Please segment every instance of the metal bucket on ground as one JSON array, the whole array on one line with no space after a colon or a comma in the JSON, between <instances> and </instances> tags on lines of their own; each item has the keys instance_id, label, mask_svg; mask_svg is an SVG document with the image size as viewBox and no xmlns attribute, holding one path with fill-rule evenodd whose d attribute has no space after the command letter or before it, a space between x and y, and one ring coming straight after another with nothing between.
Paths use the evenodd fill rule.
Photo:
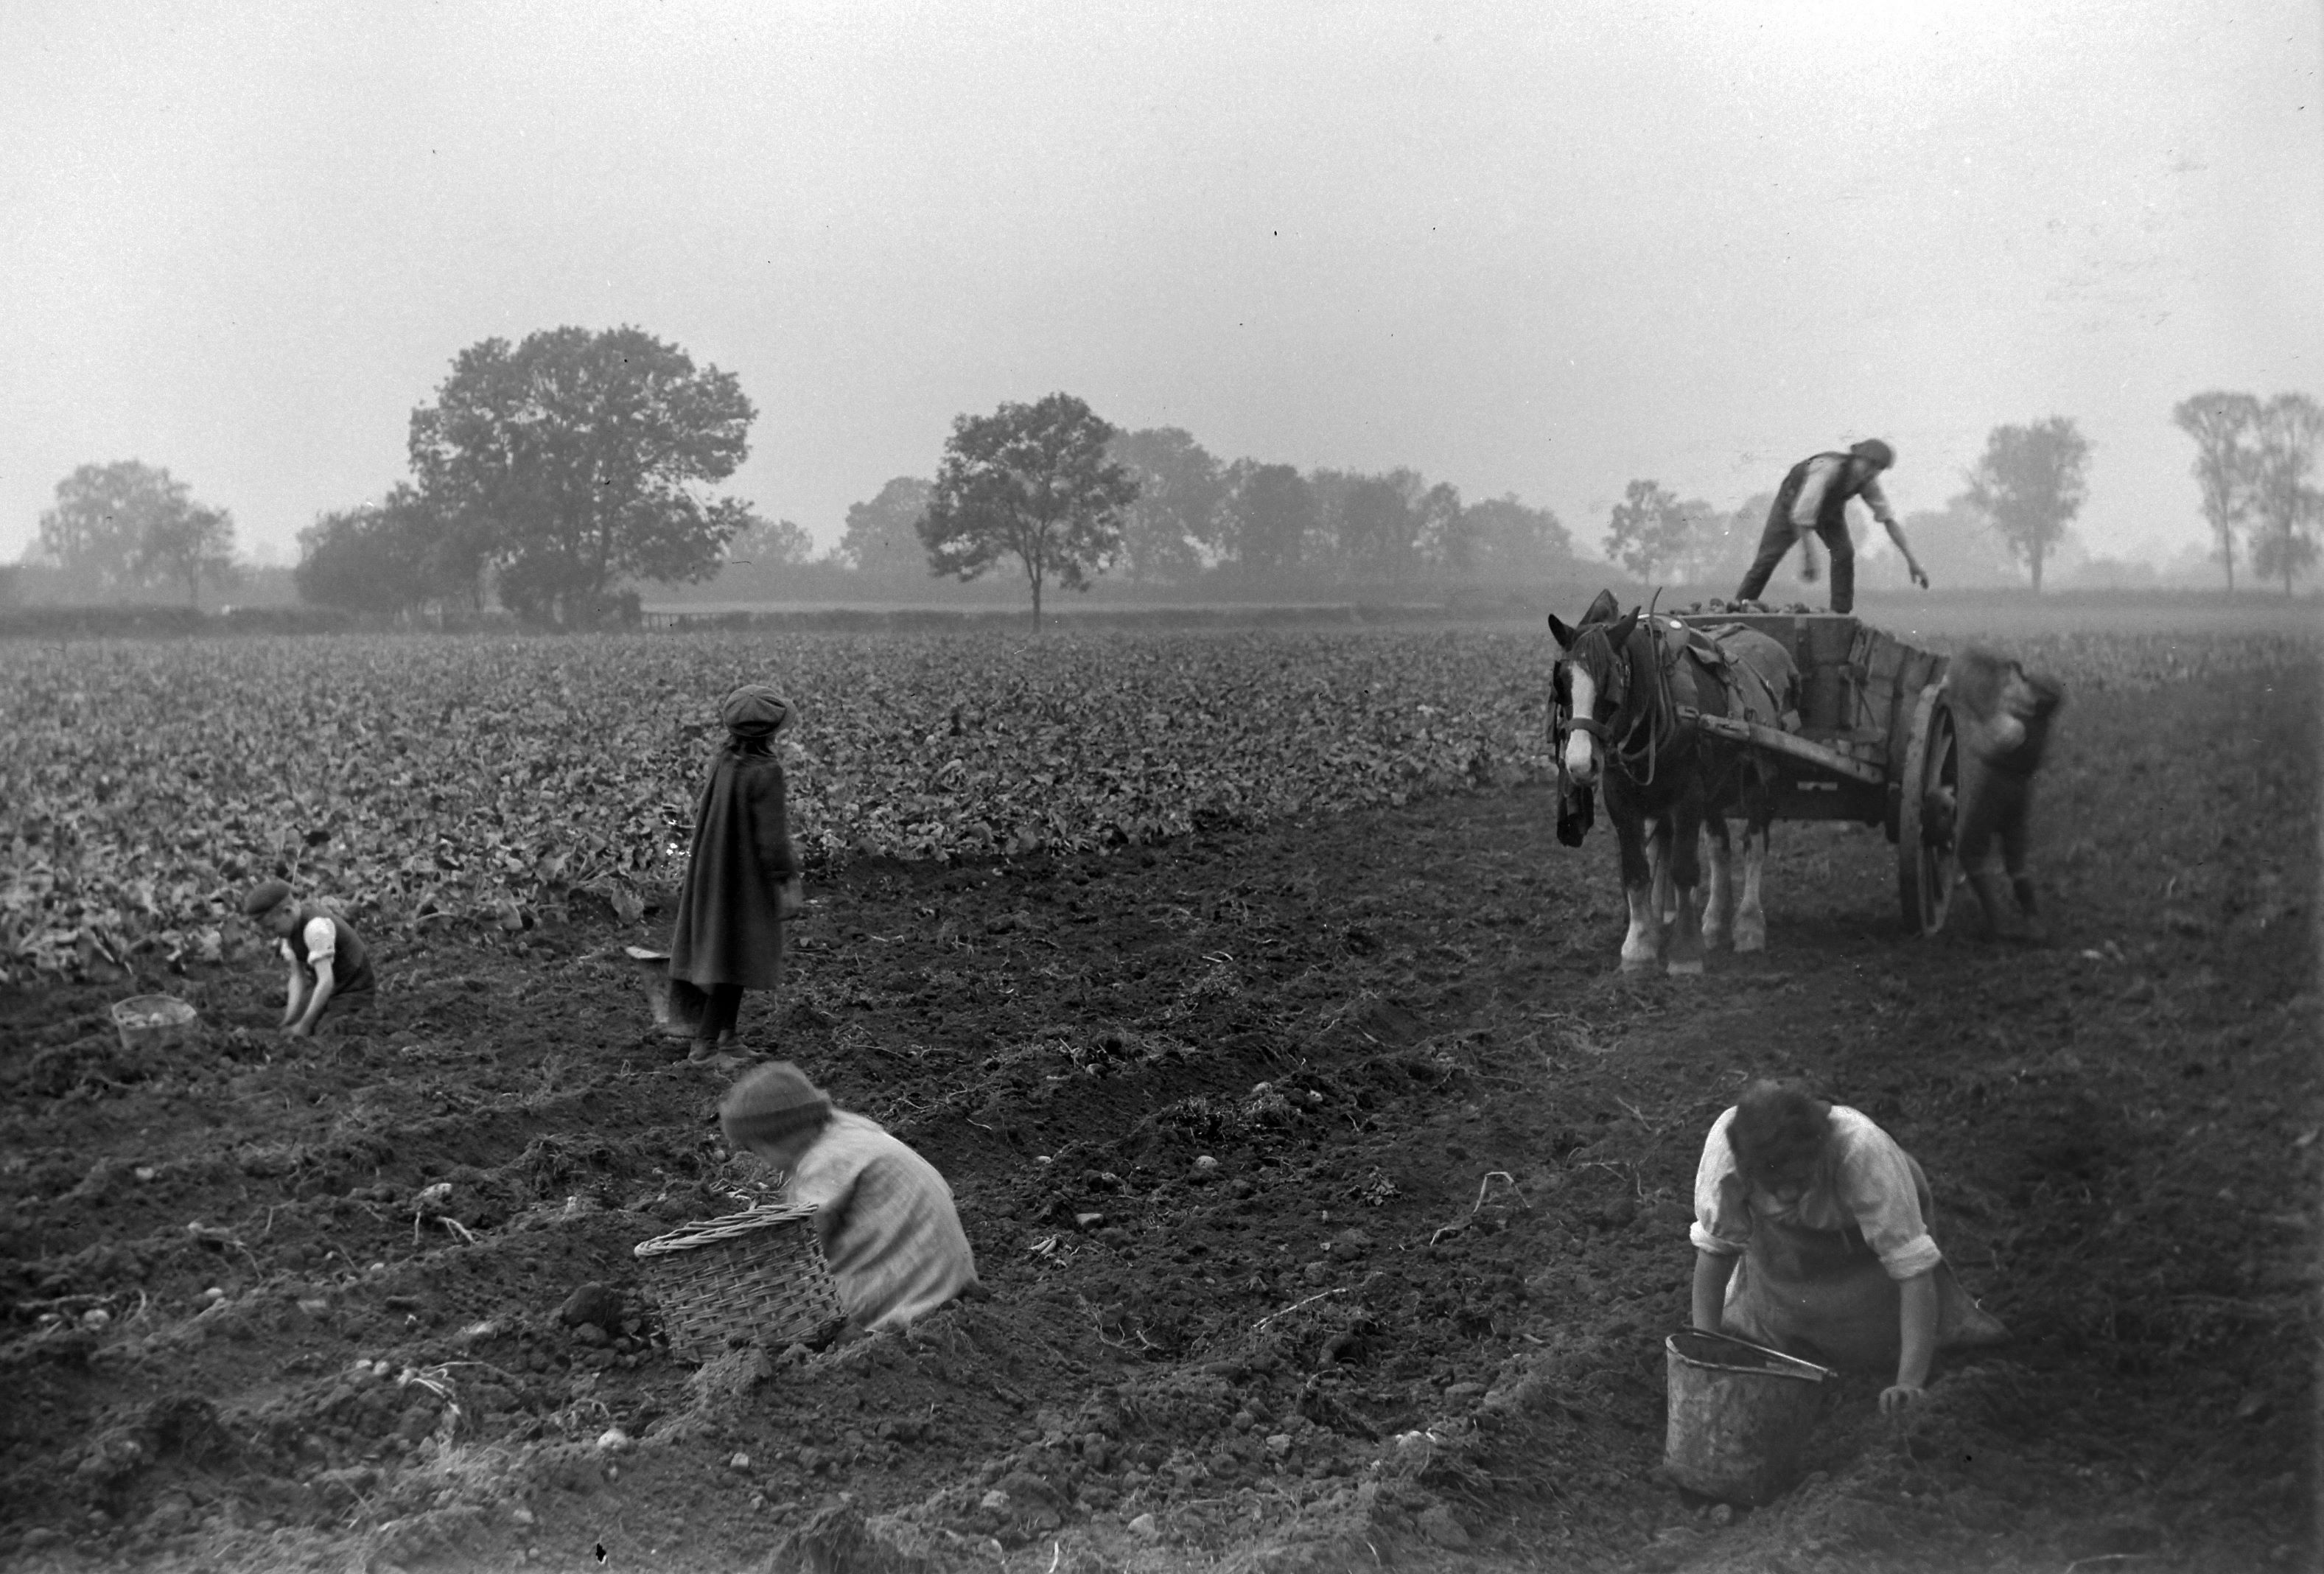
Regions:
<instances>
[{"instance_id":1,"label":"metal bucket on ground","mask_svg":"<svg viewBox=\"0 0 2324 1574\"><path fill-rule=\"evenodd\" d=\"M175 997L156 994L138 996L115 1003L109 1011L124 1050L133 1052L162 1050L193 1042L198 1035L198 1012L190 1004Z\"/></svg>"},{"instance_id":2,"label":"metal bucket on ground","mask_svg":"<svg viewBox=\"0 0 2324 1574\"><path fill-rule=\"evenodd\" d=\"M638 970L639 980L647 996L656 1028L668 1037L691 1039L698 1029L707 998L704 991L687 980L671 979L669 970L669 953L632 945L624 948L625 953Z\"/></svg>"},{"instance_id":3,"label":"metal bucket on ground","mask_svg":"<svg viewBox=\"0 0 2324 1574\"><path fill-rule=\"evenodd\" d=\"M1793 1485L1802 1473L1803 1453L1833 1370L1741 1339L1688 1329L1666 1339L1667 1417L1665 1474L1677 1485L1704 1496L1749 1507L1768 1502Z\"/></svg>"}]
</instances>

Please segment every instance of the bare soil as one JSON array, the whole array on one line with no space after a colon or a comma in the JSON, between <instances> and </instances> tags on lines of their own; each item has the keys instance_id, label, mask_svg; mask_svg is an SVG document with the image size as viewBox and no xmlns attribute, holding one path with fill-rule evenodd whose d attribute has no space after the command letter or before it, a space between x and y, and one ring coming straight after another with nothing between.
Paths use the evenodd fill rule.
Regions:
<instances>
[{"instance_id":1,"label":"bare soil","mask_svg":"<svg viewBox=\"0 0 2324 1574\"><path fill-rule=\"evenodd\" d=\"M697 1371L659 1349L632 1245L764 1185L717 1142L714 1106L731 1073L688 1066L653 1030L623 946L659 933L600 913L384 948L381 1009L364 1028L294 1045L271 1035L277 976L254 939L229 967L41 990L0 999L1 1564L12 1569L2227 1569L2311 1566L2319 675L2302 663L2226 681L2078 696L2044 786L2039 836L2057 943L1998 949L1968 912L1931 942L1900 934L1892 851L1876 829L1779 825L1769 873L1770 949L1684 980L1617 975L1622 905L1603 829L1578 853L1556 847L1546 795L1510 789L1103 857L945 867L860 864L818 883L788 989L745 1011L750 1050L797 1059L844 1104L884 1120L947 1174L993 1294L914 1329L814 1355L739 1347ZM1748 1513L1692 1500L1662 1480L1665 1337L1686 1318L1688 1195L1704 1131L1747 1075L1803 1073L1878 1119L1927 1165L1947 1255L2015 1337L1949 1369L1909 1426L1877 1416L1874 1383L1851 1379L1823 1413L1803 1485ZM198 1042L142 1054L119 1046L107 1006L152 987L201 1008ZM622 1299L580 1331L558 1310L591 1282Z\"/></svg>"}]
</instances>

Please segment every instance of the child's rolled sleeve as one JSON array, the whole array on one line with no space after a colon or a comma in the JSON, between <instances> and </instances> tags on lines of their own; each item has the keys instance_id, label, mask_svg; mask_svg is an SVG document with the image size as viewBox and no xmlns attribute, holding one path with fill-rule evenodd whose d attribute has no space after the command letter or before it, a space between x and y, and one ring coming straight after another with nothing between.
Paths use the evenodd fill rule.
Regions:
<instances>
[{"instance_id":1,"label":"child's rolled sleeve","mask_svg":"<svg viewBox=\"0 0 2324 1574\"><path fill-rule=\"evenodd\" d=\"M1695 1183L1694 1199L1695 1217L1690 1227L1690 1239L1698 1250L1720 1256L1738 1256L1748 1248L1751 1228L1744 1190L1727 1134L1736 1111L1730 1108L1719 1118L1706 1138Z\"/></svg>"},{"instance_id":2,"label":"child's rolled sleeve","mask_svg":"<svg viewBox=\"0 0 2324 1574\"><path fill-rule=\"evenodd\" d=\"M1904 1281L1932 1271L1941 1260L1941 1254L1927 1228L1911 1162L1894 1140L1867 1120L1848 1128L1840 1169L1841 1200L1890 1278Z\"/></svg>"}]
</instances>

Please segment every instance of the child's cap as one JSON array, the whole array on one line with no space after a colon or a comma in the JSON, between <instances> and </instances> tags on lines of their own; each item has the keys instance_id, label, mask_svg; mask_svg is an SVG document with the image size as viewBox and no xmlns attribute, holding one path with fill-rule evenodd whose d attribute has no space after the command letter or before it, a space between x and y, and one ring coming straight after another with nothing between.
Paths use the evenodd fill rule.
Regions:
<instances>
[{"instance_id":1,"label":"child's cap","mask_svg":"<svg viewBox=\"0 0 2324 1574\"><path fill-rule=\"evenodd\" d=\"M721 721L730 732L747 738L770 738L783 730L792 720L792 707L773 687L761 684L748 684L736 688L726 698L721 707Z\"/></svg>"},{"instance_id":2,"label":"child's cap","mask_svg":"<svg viewBox=\"0 0 2324 1574\"><path fill-rule=\"evenodd\" d=\"M832 1110L831 1101L790 1062L775 1062L751 1069L727 1092L720 1106L721 1125L730 1144L740 1148L774 1142L824 1123Z\"/></svg>"},{"instance_id":3,"label":"child's cap","mask_svg":"<svg viewBox=\"0 0 2324 1574\"><path fill-rule=\"evenodd\" d=\"M290 897L292 893L289 884L278 879L266 880L254 887L246 896L243 904L243 911L252 917L262 916Z\"/></svg>"}]
</instances>

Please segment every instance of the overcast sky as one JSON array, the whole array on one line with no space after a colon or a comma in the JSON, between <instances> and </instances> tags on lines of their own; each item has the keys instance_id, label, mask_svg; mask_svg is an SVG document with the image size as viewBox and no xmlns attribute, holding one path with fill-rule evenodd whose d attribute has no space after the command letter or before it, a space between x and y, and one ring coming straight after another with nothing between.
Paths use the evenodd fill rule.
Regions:
<instances>
[{"instance_id":1,"label":"overcast sky","mask_svg":"<svg viewBox=\"0 0 2324 1574\"><path fill-rule=\"evenodd\" d=\"M2316 4L2098 0L1801 5L1594 0L1510 4L120 4L6 0L0 23L0 557L14 558L74 465L131 457L163 466L282 554L317 511L374 499L403 474L406 424L469 343L563 325L636 325L738 376L761 414L733 491L832 544L849 507L896 474L933 475L954 415L1066 390L1121 427L1183 426L1218 456L1375 471L1406 465L1476 499L1515 492L1593 542L1633 476L1731 506L1819 447L1879 434L1900 451L1889 492L1904 511L1941 506L1995 424L2071 415L2095 444L2082 541L2098 554L2167 557L2202 534L2175 401L2207 387L2324 394L2324 51Z\"/></svg>"}]
</instances>

